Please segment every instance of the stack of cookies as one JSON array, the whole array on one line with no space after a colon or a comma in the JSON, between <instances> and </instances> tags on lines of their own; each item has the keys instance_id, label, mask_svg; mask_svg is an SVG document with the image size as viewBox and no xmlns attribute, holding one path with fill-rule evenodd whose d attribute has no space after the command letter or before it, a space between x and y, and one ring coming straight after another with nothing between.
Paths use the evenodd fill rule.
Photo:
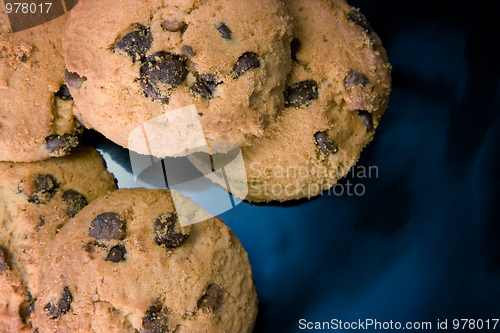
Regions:
<instances>
[{"instance_id":1,"label":"stack of cookies","mask_svg":"<svg viewBox=\"0 0 500 333\"><path fill-rule=\"evenodd\" d=\"M180 133L187 133L182 139L186 145L190 136L197 136L193 123L200 123L207 142L230 142L241 147L247 173L243 179L249 189L245 199L252 201L282 201L315 196L334 185L356 163L363 148L370 142L387 107L391 81L389 64L380 40L361 13L343 0L263 0L258 3L232 0L193 1L125 0L118 7L113 0L85 0L72 10L63 34L63 47L67 70L67 83L78 109L75 115L86 127L93 128L118 144L142 154L156 154L149 149L142 149L132 144L132 133L149 121L190 105L196 106L196 119L174 127ZM176 138L169 137L161 146L174 145ZM158 131L167 131L169 125L164 123ZM157 133L148 141L159 141ZM241 181L241 177L234 177L233 182Z\"/></svg>"},{"instance_id":2,"label":"stack of cookies","mask_svg":"<svg viewBox=\"0 0 500 333\"><path fill-rule=\"evenodd\" d=\"M228 172L226 181L238 181L248 187L246 201L284 201L314 196L338 182L356 162L363 148L371 141L388 104L391 80L387 57L381 41L360 12L342 0L260 0L253 2L234 0L82 0L67 14L29 30L12 33L4 4L0 1L0 195L0 332L251 332L257 313L257 298L248 256L235 235L216 217L191 225L169 190L119 189L96 149L79 144L84 128L95 129L117 144L147 155L152 150L131 144L131 134L162 115L170 115L187 106L195 107L194 119L177 123L155 124L157 128L182 133L166 142L154 142L158 146L183 145L199 124L208 147L224 141L239 147L244 161L245 176L242 180ZM181 200L193 215L202 210L185 197Z\"/></svg>"}]
</instances>

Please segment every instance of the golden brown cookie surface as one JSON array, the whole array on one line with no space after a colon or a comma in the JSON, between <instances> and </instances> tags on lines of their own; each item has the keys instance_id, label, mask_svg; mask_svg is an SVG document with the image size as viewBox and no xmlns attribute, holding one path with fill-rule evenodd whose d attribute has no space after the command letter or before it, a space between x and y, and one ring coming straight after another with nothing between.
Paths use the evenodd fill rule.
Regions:
<instances>
[{"instance_id":1,"label":"golden brown cookie surface","mask_svg":"<svg viewBox=\"0 0 500 333\"><path fill-rule=\"evenodd\" d=\"M243 145L262 133L283 106L283 88L290 66L290 19L283 4L277 0L255 2L228 0L204 1L185 0L173 2L154 0L143 1L128 0L118 3L110 0L84 0L71 11L64 35L63 44L68 69L78 81L70 88L81 113L79 117L89 127L94 128L118 144L128 148L129 133L148 120L177 109L195 104L207 139L214 141L227 141Z\"/></svg>"},{"instance_id":2,"label":"golden brown cookie surface","mask_svg":"<svg viewBox=\"0 0 500 333\"><path fill-rule=\"evenodd\" d=\"M0 0L0 161L35 161L65 155L78 144L78 139L81 132L81 126L73 119L74 104L68 89L64 84L64 71L65 67L62 54L62 29L66 21L67 16L63 16L34 28L12 34L3 2Z\"/></svg>"},{"instance_id":3,"label":"golden brown cookie surface","mask_svg":"<svg viewBox=\"0 0 500 333\"><path fill-rule=\"evenodd\" d=\"M53 239L64 224L90 202L107 193L116 189L114 178L106 169L102 158L97 151L89 147L78 147L72 155L37 162L23 163L0 162L0 332L15 332L22 329L30 329L29 309L40 288L39 274L42 260L44 260L46 247Z\"/></svg>"},{"instance_id":4,"label":"golden brown cookie surface","mask_svg":"<svg viewBox=\"0 0 500 333\"><path fill-rule=\"evenodd\" d=\"M251 332L257 312L257 298L248 257L240 242L232 232L221 220L214 218L198 223L182 227L179 222L183 217L178 214L168 190L120 189L90 204L62 228L51 248L48 256L49 262L57 264L44 271L44 290L36 303L34 324L43 332L176 332Z\"/></svg>"}]
</instances>

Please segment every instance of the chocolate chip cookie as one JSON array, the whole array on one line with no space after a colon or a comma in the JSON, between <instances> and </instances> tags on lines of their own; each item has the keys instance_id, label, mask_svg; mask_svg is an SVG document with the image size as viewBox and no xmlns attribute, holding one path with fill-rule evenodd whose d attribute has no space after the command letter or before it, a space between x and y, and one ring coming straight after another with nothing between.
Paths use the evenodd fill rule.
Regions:
<instances>
[{"instance_id":1,"label":"chocolate chip cookie","mask_svg":"<svg viewBox=\"0 0 500 333\"><path fill-rule=\"evenodd\" d=\"M388 104L391 83L390 66L380 40L361 13L342 0L284 0L285 4L294 20L294 37L291 44L292 69L284 92L285 108L279 118L266 131L263 137L255 140L252 146L242 148L248 182L247 200L256 202L277 200L281 201L312 197L333 186L357 161L363 148L371 141ZM236 174L232 175L230 170L225 170L230 180L242 179Z\"/></svg>"},{"instance_id":2,"label":"chocolate chip cookie","mask_svg":"<svg viewBox=\"0 0 500 333\"><path fill-rule=\"evenodd\" d=\"M387 106L391 83L390 66L380 40L361 13L342 0L285 0L289 13L294 19L295 29L292 44L292 70L285 92L285 109L278 121L271 125L264 137L257 139L254 145L242 149L246 165L249 188L247 199L253 201L287 200L315 196L334 185L356 163L362 150L372 139Z\"/></svg>"},{"instance_id":3,"label":"chocolate chip cookie","mask_svg":"<svg viewBox=\"0 0 500 333\"><path fill-rule=\"evenodd\" d=\"M130 148L129 136L132 131L149 120L168 112L194 104L207 139L213 141L231 142L246 146L254 137L259 137L283 107L283 90L291 62L290 55L291 28L290 19L283 4L276 0L257 1L223 0L208 1L180 0L172 2L128 0L119 3L111 0L88 0L81 2L72 10L64 33L63 44L68 70L68 85L80 112L79 117L86 126L94 128L118 144Z\"/></svg>"},{"instance_id":4,"label":"chocolate chip cookie","mask_svg":"<svg viewBox=\"0 0 500 333\"><path fill-rule=\"evenodd\" d=\"M30 330L30 315L33 303L37 297L40 286L39 274L41 263L45 256L45 249L65 223L90 202L103 195L116 189L114 177L106 171L103 159L97 151L88 147L77 147L71 155L37 162L23 163L0 162L0 332L17 332L23 329Z\"/></svg>"},{"instance_id":5,"label":"chocolate chip cookie","mask_svg":"<svg viewBox=\"0 0 500 333\"><path fill-rule=\"evenodd\" d=\"M42 271L43 289L34 305L33 324L41 332L251 332L257 313L257 298L248 257L239 240L221 220L214 217L196 224L182 223L190 219L178 212L184 210L176 208L168 190L120 189L89 204L63 227L50 247L46 263L50 266ZM194 204L185 198L187 206ZM176 199L175 205L183 204Z\"/></svg>"},{"instance_id":6,"label":"chocolate chip cookie","mask_svg":"<svg viewBox=\"0 0 500 333\"><path fill-rule=\"evenodd\" d=\"M83 128L73 117L74 105L72 97L64 81L64 72L65 66L62 54L62 32L67 16L63 16L44 24L31 29L15 33L10 28L4 4L0 0L0 161L35 161L65 155L78 144L79 137Z\"/></svg>"}]
</instances>

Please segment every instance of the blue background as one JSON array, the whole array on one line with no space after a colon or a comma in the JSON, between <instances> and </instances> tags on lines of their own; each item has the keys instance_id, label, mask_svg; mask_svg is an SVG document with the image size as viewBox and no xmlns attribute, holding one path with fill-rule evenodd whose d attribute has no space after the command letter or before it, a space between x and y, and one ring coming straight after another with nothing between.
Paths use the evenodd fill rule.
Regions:
<instances>
[{"instance_id":1,"label":"blue background","mask_svg":"<svg viewBox=\"0 0 500 333\"><path fill-rule=\"evenodd\" d=\"M260 310L255 332L305 332L299 328L299 319L322 322L331 320L354 321L369 319L396 322L419 321L432 322L432 331L437 331L437 320L448 320L448 329L452 328L452 319L500 319L500 213L496 206L500 204L500 159L498 146L500 142L500 57L498 19L499 1L449 2L377 0L351 0L351 4L360 8L383 41L393 67L393 90L388 111L373 141L364 151L357 166L378 167L378 176L369 179L347 176L340 184L362 184L367 191L363 196L325 195L315 199L281 204L241 204L220 216L236 233L249 253L260 301ZM98 147L111 153L113 161L129 169L127 152L113 153L118 149L98 135Z\"/></svg>"}]
</instances>

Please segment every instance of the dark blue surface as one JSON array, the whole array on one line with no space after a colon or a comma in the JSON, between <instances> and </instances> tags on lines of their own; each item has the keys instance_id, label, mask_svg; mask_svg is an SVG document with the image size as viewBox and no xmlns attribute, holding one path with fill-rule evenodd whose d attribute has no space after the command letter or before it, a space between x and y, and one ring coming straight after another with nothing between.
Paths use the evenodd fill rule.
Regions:
<instances>
[{"instance_id":1,"label":"dark blue surface","mask_svg":"<svg viewBox=\"0 0 500 333\"><path fill-rule=\"evenodd\" d=\"M260 309L256 332L304 332L299 327L299 319L324 322L332 320L355 321L369 319L381 321L424 321L432 323L432 331L437 331L437 320L448 320L448 329L453 328L452 319L500 319L500 215L497 207L500 203L500 162L498 145L500 141L500 51L496 16L499 12L498 1L438 4L428 1L382 1L354 0L350 3L359 7L382 38L393 67L393 90L388 111L373 142L364 152L358 166L377 166L378 178L347 177L341 184L363 184L366 190L364 196L326 195L314 200L282 205L255 205L244 203L221 216L242 241L250 256L260 300ZM500 322L495 329L500 332Z\"/></svg>"}]
</instances>

